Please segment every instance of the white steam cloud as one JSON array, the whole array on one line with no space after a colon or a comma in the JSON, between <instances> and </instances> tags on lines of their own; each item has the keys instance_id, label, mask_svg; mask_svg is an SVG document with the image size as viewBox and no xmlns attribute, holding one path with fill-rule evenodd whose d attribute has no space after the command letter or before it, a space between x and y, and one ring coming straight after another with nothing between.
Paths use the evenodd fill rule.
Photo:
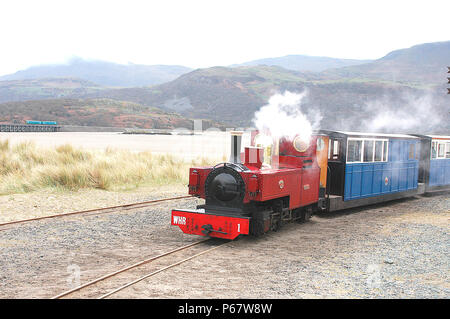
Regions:
<instances>
[{"instance_id":1,"label":"white steam cloud","mask_svg":"<svg viewBox=\"0 0 450 319\"><path fill-rule=\"evenodd\" d=\"M294 93L286 91L282 94L278 93L271 96L267 104L260 108L254 115L253 122L256 128L261 132L269 133L275 137L286 137L293 139L296 135L300 136L302 140L309 141L313 130L318 129L322 117L319 111L310 109L306 112L302 112L302 103L308 94L307 89L301 93Z\"/></svg>"},{"instance_id":2,"label":"white steam cloud","mask_svg":"<svg viewBox=\"0 0 450 319\"><path fill-rule=\"evenodd\" d=\"M440 116L435 110L433 98L430 94L426 95L418 96L410 94L403 94L401 101L401 105L397 102L392 101L392 99L385 97L375 101L368 102L366 105L366 110L368 114L375 114L372 118L367 119L362 121L362 126L365 130L370 132L393 131L405 132L419 128L427 129L435 127L440 123Z\"/></svg>"}]
</instances>

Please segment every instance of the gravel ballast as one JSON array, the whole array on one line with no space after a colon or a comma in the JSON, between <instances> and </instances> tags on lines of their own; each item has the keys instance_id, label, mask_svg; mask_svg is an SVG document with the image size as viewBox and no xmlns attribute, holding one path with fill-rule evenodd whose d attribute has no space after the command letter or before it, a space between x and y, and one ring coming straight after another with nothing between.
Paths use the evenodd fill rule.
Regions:
<instances>
[{"instance_id":1,"label":"gravel ballast","mask_svg":"<svg viewBox=\"0 0 450 319\"><path fill-rule=\"evenodd\" d=\"M141 282L113 296L119 298L450 298L449 238L450 195L447 193L430 197L419 196L364 208L313 217L308 223L284 225L280 231L269 233L260 238L243 237L207 254ZM45 220L0 231L0 298L48 298L72 287L78 279L74 274L79 274L80 284L146 258L200 240L198 236L184 235L178 227L170 226L170 208L194 208L200 200L188 199L158 204L143 209L99 215Z\"/></svg>"}]
</instances>

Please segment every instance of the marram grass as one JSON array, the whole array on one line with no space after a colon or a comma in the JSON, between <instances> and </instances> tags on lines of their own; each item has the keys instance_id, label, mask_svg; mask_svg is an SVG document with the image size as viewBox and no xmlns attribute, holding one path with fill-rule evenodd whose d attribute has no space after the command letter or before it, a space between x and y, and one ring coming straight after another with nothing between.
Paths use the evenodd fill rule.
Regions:
<instances>
[{"instance_id":1,"label":"marram grass","mask_svg":"<svg viewBox=\"0 0 450 319\"><path fill-rule=\"evenodd\" d=\"M169 155L159 155L148 152L134 152L109 148L102 150L87 150L75 148L68 144L52 148L37 147L34 143L26 142L11 146L8 140L0 141L0 195L30 192L50 188L60 190L77 190L83 188L93 188L116 191L133 189L142 186L175 185L187 185L188 181L189 166L205 166L214 164L225 159L215 159L199 158L192 161L188 161Z\"/></svg>"}]
</instances>

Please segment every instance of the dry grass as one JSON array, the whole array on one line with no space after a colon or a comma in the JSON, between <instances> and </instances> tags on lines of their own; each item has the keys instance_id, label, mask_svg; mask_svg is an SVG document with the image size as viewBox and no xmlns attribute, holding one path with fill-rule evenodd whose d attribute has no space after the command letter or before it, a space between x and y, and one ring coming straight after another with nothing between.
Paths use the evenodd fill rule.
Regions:
<instances>
[{"instance_id":1,"label":"dry grass","mask_svg":"<svg viewBox=\"0 0 450 319\"><path fill-rule=\"evenodd\" d=\"M181 158L169 155L156 155L149 152L133 152L108 148L103 151L94 151L75 148L68 144L52 148L41 148L30 142L21 143L13 146L6 140L0 142L0 194L6 194L23 193L48 188L66 190L77 190L83 188L94 188L108 190L127 190L136 188L140 186L149 186L173 184L187 184L189 167L194 166L204 166L216 163L222 159L211 159L201 158L187 162Z\"/></svg>"}]
</instances>

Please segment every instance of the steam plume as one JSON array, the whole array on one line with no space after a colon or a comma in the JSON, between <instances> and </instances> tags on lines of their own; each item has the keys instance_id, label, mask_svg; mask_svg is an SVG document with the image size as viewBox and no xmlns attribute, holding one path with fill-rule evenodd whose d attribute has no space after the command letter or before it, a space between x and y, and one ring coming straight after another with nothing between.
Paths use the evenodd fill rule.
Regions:
<instances>
[{"instance_id":1,"label":"steam plume","mask_svg":"<svg viewBox=\"0 0 450 319\"><path fill-rule=\"evenodd\" d=\"M361 126L366 130L372 132L389 131L406 132L420 128L426 130L437 126L440 122L440 118L434 107L435 102L431 94L418 96L410 94L403 94L400 102L393 101L389 98L385 97L379 100L371 101L366 104L366 109L368 114L376 115L363 121Z\"/></svg>"},{"instance_id":2,"label":"steam plume","mask_svg":"<svg viewBox=\"0 0 450 319\"><path fill-rule=\"evenodd\" d=\"M282 94L278 93L271 96L267 104L260 108L255 114L253 120L254 125L259 131L269 133L275 137L287 137L291 139L298 135L305 141L309 141L313 130L318 128L322 117L319 111L311 109L307 112L302 112L302 103L308 94L307 89L301 93L294 93L286 91Z\"/></svg>"}]
</instances>

